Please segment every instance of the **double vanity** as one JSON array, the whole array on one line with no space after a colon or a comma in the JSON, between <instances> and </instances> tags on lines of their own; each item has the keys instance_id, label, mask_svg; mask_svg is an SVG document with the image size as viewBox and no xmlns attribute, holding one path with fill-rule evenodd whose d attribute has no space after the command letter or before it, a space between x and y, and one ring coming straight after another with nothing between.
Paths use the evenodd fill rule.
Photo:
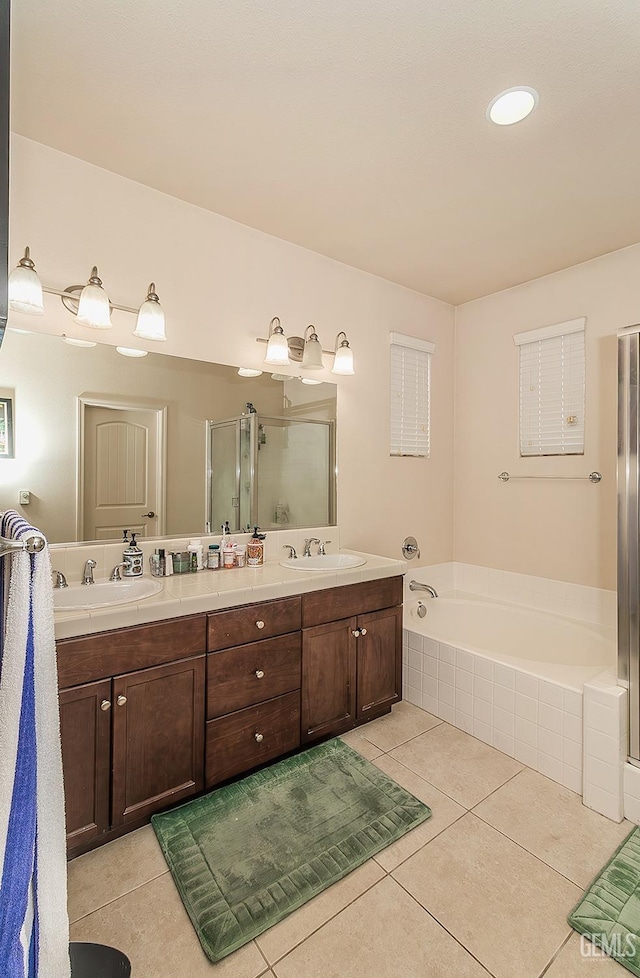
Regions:
<instances>
[{"instance_id":1,"label":"double vanity","mask_svg":"<svg viewBox=\"0 0 640 978\"><path fill-rule=\"evenodd\" d=\"M363 554L346 570L285 567L271 562L262 568L192 575L195 581L169 578L156 594L114 607L56 612L62 742L69 855L76 855L144 824L154 813L302 747L343 732L389 711L402 696L401 655L403 562Z\"/></svg>"}]
</instances>

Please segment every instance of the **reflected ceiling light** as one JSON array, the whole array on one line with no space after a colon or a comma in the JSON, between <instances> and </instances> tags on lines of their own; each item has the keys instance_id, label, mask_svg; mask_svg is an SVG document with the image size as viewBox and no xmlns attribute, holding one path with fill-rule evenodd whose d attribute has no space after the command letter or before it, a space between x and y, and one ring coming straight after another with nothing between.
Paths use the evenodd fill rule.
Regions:
<instances>
[{"instance_id":1,"label":"reflected ceiling light","mask_svg":"<svg viewBox=\"0 0 640 978\"><path fill-rule=\"evenodd\" d=\"M539 100L538 94L533 88L525 87L515 87L502 92L491 100L487 109L487 118L495 124L503 126L515 124L529 115L538 104Z\"/></svg>"},{"instance_id":2,"label":"reflected ceiling light","mask_svg":"<svg viewBox=\"0 0 640 978\"><path fill-rule=\"evenodd\" d=\"M319 385L323 383L323 381L309 378L302 377L304 378L300 378L302 383L306 385Z\"/></svg>"},{"instance_id":3,"label":"reflected ceiling light","mask_svg":"<svg viewBox=\"0 0 640 978\"><path fill-rule=\"evenodd\" d=\"M43 291L41 283L35 269L35 264L30 257L30 248L26 246L24 255L20 260L9 276L8 283L8 294L9 308L13 311L35 315L42 315L44 311Z\"/></svg>"},{"instance_id":4,"label":"reflected ceiling light","mask_svg":"<svg viewBox=\"0 0 640 978\"><path fill-rule=\"evenodd\" d=\"M148 355L148 351L132 348L117 346L116 351L120 354L127 357L135 358L139 358L144 357Z\"/></svg>"},{"instance_id":5,"label":"reflected ceiling light","mask_svg":"<svg viewBox=\"0 0 640 978\"><path fill-rule=\"evenodd\" d=\"M353 355L345 332L342 331L337 334L336 341L335 354L334 363L331 372L338 375L354 375ZM344 337L341 341L339 337Z\"/></svg>"},{"instance_id":6,"label":"reflected ceiling light","mask_svg":"<svg viewBox=\"0 0 640 978\"><path fill-rule=\"evenodd\" d=\"M317 334L313 325L309 325L305 330L304 341L304 347L302 359L302 367L310 369L323 369L324 365L322 359L322 348Z\"/></svg>"},{"instance_id":7,"label":"reflected ceiling light","mask_svg":"<svg viewBox=\"0 0 640 978\"><path fill-rule=\"evenodd\" d=\"M285 334L278 317L273 317L269 325L269 335L264 363L275 366L289 365L288 344Z\"/></svg>"},{"instance_id":8,"label":"reflected ceiling light","mask_svg":"<svg viewBox=\"0 0 640 978\"><path fill-rule=\"evenodd\" d=\"M262 375L263 371L251 368L240 367L237 372L239 376L247 378L254 378Z\"/></svg>"},{"instance_id":9,"label":"reflected ceiling light","mask_svg":"<svg viewBox=\"0 0 640 978\"><path fill-rule=\"evenodd\" d=\"M136 325L133 336L156 341L166 341L165 316L153 283L149 287L145 299L139 309L111 302L98 275L97 267L93 266L90 278L85 286L70 286L63 290L42 285L35 270L35 265L30 256L30 250L27 246L23 257L9 277L8 284L9 308L15 311L38 315L44 313L43 293L59 296L63 304L80 325L98 329L112 328L111 311L115 309L136 315Z\"/></svg>"},{"instance_id":10,"label":"reflected ceiling light","mask_svg":"<svg viewBox=\"0 0 640 978\"><path fill-rule=\"evenodd\" d=\"M151 283L145 300L140 307L137 318L136 327L133 333L136 337L159 341L166 341L165 326L165 315L155 291L155 284Z\"/></svg>"},{"instance_id":11,"label":"reflected ceiling light","mask_svg":"<svg viewBox=\"0 0 640 978\"><path fill-rule=\"evenodd\" d=\"M32 331L17 328L13 327L7 327L8 331L18 334L23 335L32 335Z\"/></svg>"},{"instance_id":12,"label":"reflected ceiling light","mask_svg":"<svg viewBox=\"0 0 640 978\"><path fill-rule=\"evenodd\" d=\"M73 337L69 337L62 333L62 338L64 342L70 345L78 347L87 348L95 347L98 344L94 341L91 341L79 339Z\"/></svg>"},{"instance_id":13,"label":"reflected ceiling light","mask_svg":"<svg viewBox=\"0 0 640 978\"><path fill-rule=\"evenodd\" d=\"M276 381L284 382L294 379L288 375L277 373L272 373L270 378Z\"/></svg>"}]
</instances>

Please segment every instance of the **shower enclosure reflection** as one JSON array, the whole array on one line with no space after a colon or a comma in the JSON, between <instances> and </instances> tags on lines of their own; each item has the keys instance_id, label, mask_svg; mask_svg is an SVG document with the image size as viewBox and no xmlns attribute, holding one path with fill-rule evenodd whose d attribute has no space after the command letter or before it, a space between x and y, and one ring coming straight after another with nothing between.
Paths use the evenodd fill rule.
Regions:
<instances>
[{"instance_id":1,"label":"shower enclosure reflection","mask_svg":"<svg viewBox=\"0 0 640 978\"><path fill-rule=\"evenodd\" d=\"M309 418L269 417L252 411L234 418L207 422L207 522L213 533L227 520L233 532L257 525L264 529L330 525L335 522L335 421Z\"/></svg>"}]
</instances>

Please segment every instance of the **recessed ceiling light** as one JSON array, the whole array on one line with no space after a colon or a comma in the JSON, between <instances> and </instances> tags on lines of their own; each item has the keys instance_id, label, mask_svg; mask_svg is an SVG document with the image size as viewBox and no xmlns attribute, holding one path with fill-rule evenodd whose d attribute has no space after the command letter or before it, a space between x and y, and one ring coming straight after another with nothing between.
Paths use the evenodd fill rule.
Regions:
<instances>
[{"instance_id":1,"label":"recessed ceiling light","mask_svg":"<svg viewBox=\"0 0 640 978\"><path fill-rule=\"evenodd\" d=\"M148 351L138 349L121 347L116 347L117 352L124 356L135 358L144 357L148 355Z\"/></svg>"},{"instance_id":2,"label":"recessed ceiling light","mask_svg":"<svg viewBox=\"0 0 640 978\"><path fill-rule=\"evenodd\" d=\"M22 329L13 327L8 327L8 330L17 334L27 335L31 335L32 331Z\"/></svg>"},{"instance_id":3,"label":"recessed ceiling light","mask_svg":"<svg viewBox=\"0 0 640 978\"><path fill-rule=\"evenodd\" d=\"M77 339L73 337L66 336L65 334L62 334L63 341L70 345L85 348L89 348L94 347L98 344L93 341L89 341L81 339Z\"/></svg>"},{"instance_id":4,"label":"recessed ceiling light","mask_svg":"<svg viewBox=\"0 0 640 978\"><path fill-rule=\"evenodd\" d=\"M487 109L487 118L496 125L511 125L520 121L530 114L538 104L539 98L538 93L530 87L515 87L502 92L491 101Z\"/></svg>"},{"instance_id":5,"label":"recessed ceiling light","mask_svg":"<svg viewBox=\"0 0 640 978\"><path fill-rule=\"evenodd\" d=\"M306 378L301 378L301 380L302 384L309 385L309 386L314 385L318 385L323 383L322 381L309 378L304 377Z\"/></svg>"},{"instance_id":6,"label":"recessed ceiling light","mask_svg":"<svg viewBox=\"0 0 640 978\"><path fill-rule=\"evenodd\" d=\"M247 378L254 378L262 375L263 371L257 369L240 367L237 372L239 376Z\"/></svg>"},{"instance_id":7,"label":"recessed ceiling light","mask_svg":"<svg viewBox=\"0 0 640 978\"><path fill-rule=\"evenodd\" d=\"M272 373L271 378L276 381L284 382L293 379L289 375L278 373Z\"/></svg>"}]
</instances>

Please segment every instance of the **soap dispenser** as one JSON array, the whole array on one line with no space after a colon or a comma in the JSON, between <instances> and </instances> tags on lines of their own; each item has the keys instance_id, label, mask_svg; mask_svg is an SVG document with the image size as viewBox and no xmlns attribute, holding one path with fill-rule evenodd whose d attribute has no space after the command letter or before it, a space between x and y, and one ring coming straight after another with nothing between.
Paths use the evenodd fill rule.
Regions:
<instances>
[{"instance_id":1,"label":"soap dispenser","mask_svg":"<svg viewBox=\"0 0 640 978\"><path fill-rule=\"evenodd\" d=\"M135 577L142 576L143 572L143 552L136 542L136 533L132 531L130 544L123 550L123 561L124 565L123 574L124 577Z\"/></svg>"}]
</instances>

